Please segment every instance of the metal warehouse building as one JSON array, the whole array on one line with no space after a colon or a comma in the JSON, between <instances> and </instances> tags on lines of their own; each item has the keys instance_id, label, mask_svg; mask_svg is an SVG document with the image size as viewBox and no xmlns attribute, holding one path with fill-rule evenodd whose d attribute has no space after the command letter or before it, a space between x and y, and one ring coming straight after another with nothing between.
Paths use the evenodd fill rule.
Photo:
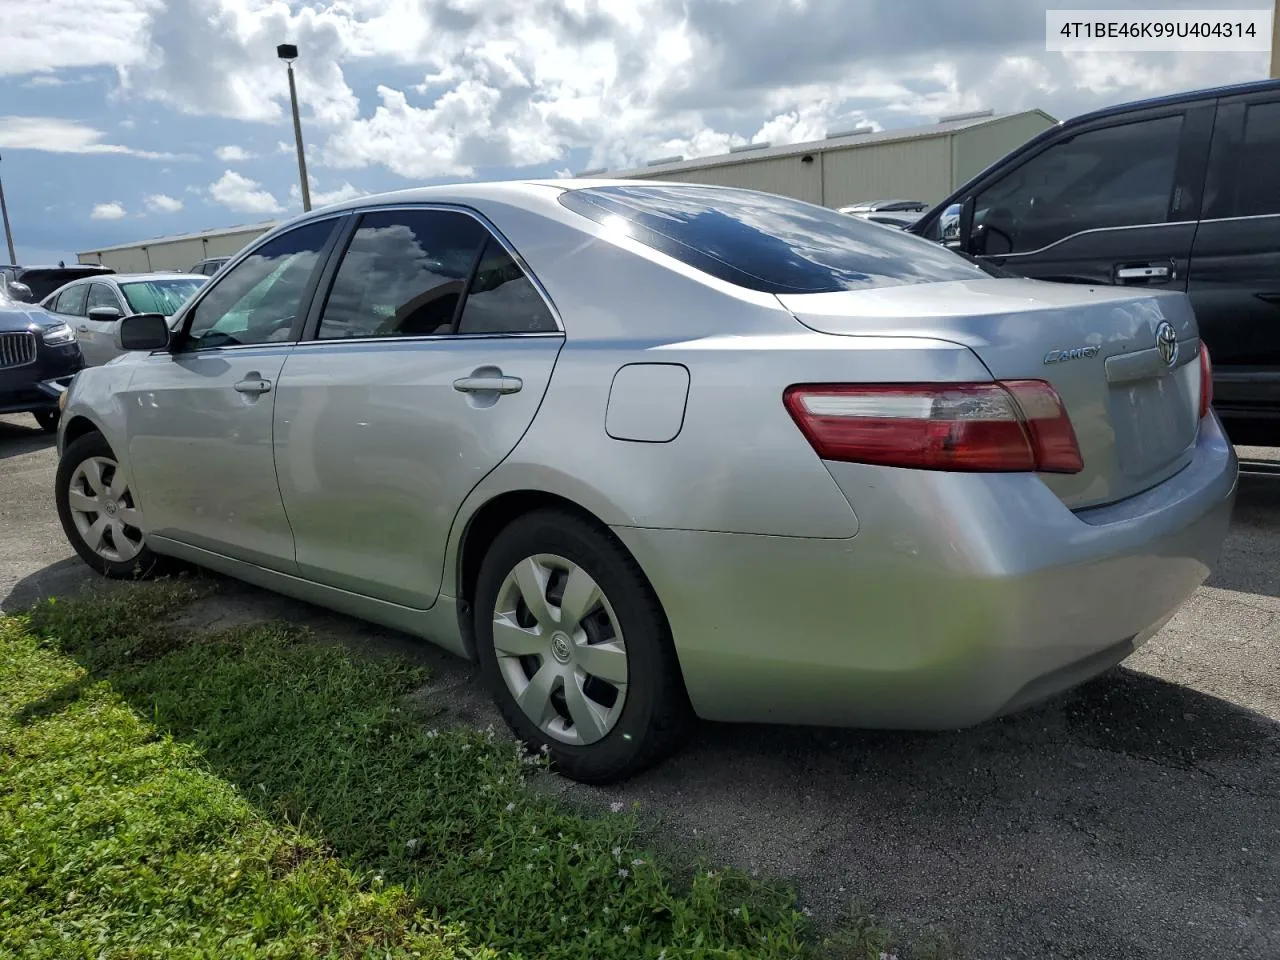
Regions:
<instances>
[{"instance_id":1,"label":"metal warehouse building","mask_svg":"<svg viewBox=\"0 0 1280 960\"><path fill-rule=\"evenodd\" d=\"M1057 121L1039 109L1006 114L987 111L942 117L934 124L876 132L869 127L833 132L825 140L781 146L757 143L734 148L729 154L685 161L682 157L661 158L637 169L609 172L602 170L584 171L577 176L675 180L752 188L832 207L890 198L937 202L978 172ZM232 255L277 224L275 220L261 223L100 248L77 254L80 263L100 263L119 271L187 270L205 258Z\"/></svg>"},{"instance_id":2,"label":"metal warehouse building","mask_svg":"<svg viewBox=\"0 0 1280 960\"><path fill-rule=\"evenodd\" d=\"M685 160L679 157L657 159L640 168L621 171L590 170L577 176L673 180L751 188L837 208L858 202L897 198L935 203L950 194L952 190L1041 131L1056 124L1058 120L1039 110L999 114L987 111L943 117L929 125L880 131L868 127L832 132L825 140L774 147L766 143L743 145L724 155Z\"/></svg>"},{"instance_id":3,"label":"metal warehouse building","mask_svg":"<svg viewBox=\"0 0 1280 960\"><path fill-rule=\"evenodd\" d=\"M279 221L267 221L260 223L159 238L128 244L105 247L76 254L80 263L102 264L122 273L172 270L185 272L202 260L212 257L232 256L252 240L276 226Z\"/></svg>"}]
</instances>

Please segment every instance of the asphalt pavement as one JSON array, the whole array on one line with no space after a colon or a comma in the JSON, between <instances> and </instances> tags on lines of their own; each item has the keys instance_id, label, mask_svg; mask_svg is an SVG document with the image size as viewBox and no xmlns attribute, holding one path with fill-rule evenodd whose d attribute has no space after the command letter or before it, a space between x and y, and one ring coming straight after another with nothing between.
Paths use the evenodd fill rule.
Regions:
<instances>
[{"instance_id":1,"label":"asphalt pavement","mask_svg":"<svg viewBox=\"0 0 1280 960\"><path fill-rule=\"evenodd\" d=\"M1126 958L1268 960L1280 959L1280 477L1245 478L1219 570L1156 638L1113 673L1040 707L968 731L926 734L703 724L679 757L623 786L603 790L561 785L567 795L594 805L634 801L664 840L792 885L820 925L830 924L855 900L908 930L931 927L950 933L970 958ZM17 611L44 595L70 593L90 579L62 536L52 501L53 444L23 417L0 417L0 608ZM283 616L349 643L377 645L430 664L434 677L421 694L467 723L497 720L470 667L417 641L242 586L228 585L197 618L214 624ZM1280 451L1251 449L1241 454L1278 461Z\"/></svg>"}]
</instances>

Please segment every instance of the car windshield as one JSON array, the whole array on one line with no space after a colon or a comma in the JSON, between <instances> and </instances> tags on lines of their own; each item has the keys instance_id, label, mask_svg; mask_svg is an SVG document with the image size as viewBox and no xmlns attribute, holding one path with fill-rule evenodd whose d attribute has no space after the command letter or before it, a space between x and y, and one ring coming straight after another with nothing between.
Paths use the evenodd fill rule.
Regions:
<instances>
[{"instance_id":1,"label":"car windshield","mask_svg":"<svg viewBox=\"0 0 1280 960\"><path fill-rule=\"evenodd\" d=\"M189 278L171 279L125 282L119 285L130 309L136 313L158 313L170 317L207 281L203 279Z\"/></svg>"},{"instance_id":2,"label":"car windshield","mask_svg":"<svg viewBox=\"0 0 1280 960\"><path fill-rule=\"evenodd\" d=\"M754 290L779 294L825 292L916 283L976 279L985 273L947 249L899 231L889 230L828 208L775 195L741 189L696 185L634 185L581 188L563 193L561 204L719 279Z\"/></svg>"}]
</instances>

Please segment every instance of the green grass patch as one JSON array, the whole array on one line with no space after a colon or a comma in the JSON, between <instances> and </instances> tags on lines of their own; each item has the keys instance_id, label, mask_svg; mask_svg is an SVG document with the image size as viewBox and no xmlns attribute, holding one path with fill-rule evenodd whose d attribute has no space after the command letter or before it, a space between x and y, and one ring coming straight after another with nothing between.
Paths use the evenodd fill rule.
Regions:
<instances>
[{"instance_id":1,"label":"green grass patch","mask_svg":"<svg viewBox=\"0 0 1280 960\"><path fill-rule=\"evenodd\" d=\"M408 696L425 677L400 658L358 655L279 623L202 636L171 624L194 592L181 584L139 587L42 605L28 618L0 618L0 954L22 957L250 957L789 958L813 954L791 895L732 870L675 871L653 861L628 813L584 818L529 785L529 778L551 775L493 731L433 729Z\"/></svg>"}]
</instances>

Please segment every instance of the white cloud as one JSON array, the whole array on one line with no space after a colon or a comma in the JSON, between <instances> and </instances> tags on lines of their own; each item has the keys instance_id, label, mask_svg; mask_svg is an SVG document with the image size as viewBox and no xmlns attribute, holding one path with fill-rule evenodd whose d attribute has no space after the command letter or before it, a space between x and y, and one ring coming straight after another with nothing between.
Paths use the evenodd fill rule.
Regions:
<instances>
[{"instance_id":1,"label":"white cloud","mask_svg":"<svg viewBox=\"0 0 1280 960\"><path fill-rule=\"evenodd\" d=\"M96 204L91 211L90 218L96 220L116 220L123 219L126 215L126 211L122 204L116 201Z\"/></svg>"},{"instance_id":2,"label":"white cloud","mask_svg":"<svg viewBox=\"0 0 1280 960\"><path fill-rule=\"evenodd\" d=\"M145 55L145 33L149 16L164 0L3 0L0 4L0 37L4 37L4 54L0 59L0 75L17 75L73 67L109 66L113 68L136 62Z\"/></svg>"},{"instance_id":3,"label":"white cloud","mask_svg":"<svg viewBox=\"0 0 1280 960\"><path fill-rule=\"evenodd\" d=\"M781 143L820 138L830 129L864 123L893 128L958 110L1043 108L1061 117L1120 100L1264 75L1265 54L1212 59L1198 54L1050 54L1044 50L1042 2L992 0L976 6L933 0L861 0L854 18L846 0L765 0L688 3L683 0L437 0L343 0L333 3L291 0L0 0L1 72L61 78L51 71L110 65L120 77L115 99L157 101L183 113L288 127L288 86L273 46L282 39L298 43L302 54L295 65L305 133L319 144L314 160L350 170L377 164L407 178L466 177L497 167L564 166L570 154L590 154L581 166L621 168L661 155L699 156L755 139ZM91 133L73 152L132 152ZM361 103L348 81L354 76L380 78L383 83ZM229 165L247 158L246 151L218 156ZM287 135L276 147L282 155L295 150Z\"/></svg>"},{"instance_id":4,"label":"white cloud","mask_svg":"<svg viewBox=\"0 0 1280 960\"><path fill-rule=\"evenodd\" d=\"M310 196L313 208L339 203L365 195L369 192L358 188L345 181L340 187L327 191L321 191L317 189L317 183L314 177L309 176ZM301 206L301 189L295 184L290 187L290 197L294 205Z\"/></svg>"},{"instance_id":5,"label":"white cloud","mask_svg":"<svg viewBox=\"0 0 1280 960\"><path fill-rule=\"evenodd\" d=\"M224 162L238 162L250 159L254 155L237 145L226 145L218 147L215 151L215 154L218 159Z\"/></svg>"},{"instance_id":6,"label":"white cloud","mask_svg":"<svg viewBox=\"0 0 1280 960\"><path fill-rule=\"evenodd\" d=\"M182 201L164 194L153 194L145 198L146 207L153 212L168 213L174 213L182 210L184 205Z\"/></svg>"},{"instance_id":7,"label":"white cloud","mask_svg":"<svg viewBox=\"0 0 1280 960\"><path fill-rule=\"evenodd\" d=\"M105 132L73 121L48 117L0 116L0 148L22 149L58 153L102 154L120 154L153 159L175 159L175 154L134 149L123 145L102 142Z\"/></svg>"},{"instance_id":8,"label":"white cloud","mask_svg":"<svg viewBox=\"0 0 1280 960\"><path fill-rule=\"evenodd\" d=\"M273 194L261 188L261 184L227 169L220 179L210 185L208 189L213 200L237 212L260 213L279 213L284 209Z\"/></svg>"}]
</instances>

